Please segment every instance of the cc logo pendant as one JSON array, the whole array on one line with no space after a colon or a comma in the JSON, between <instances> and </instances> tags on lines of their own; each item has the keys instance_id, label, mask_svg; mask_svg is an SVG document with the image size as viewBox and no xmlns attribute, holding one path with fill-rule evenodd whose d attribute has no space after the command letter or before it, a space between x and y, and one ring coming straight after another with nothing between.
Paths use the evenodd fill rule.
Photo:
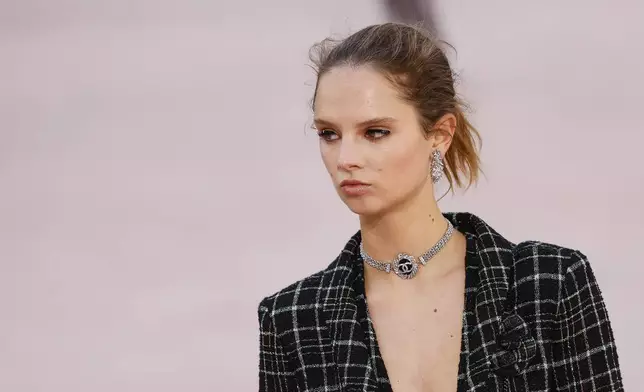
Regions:
<instances>
[{"instance_id":1,"label":"cc logo pendant","mask_svg":"<svg viewBox=\"0 0 644 392\"><path fill-rule=\"evenodd\" d=\"M400 253L393 262L393 270L396 275L403 279L410 279L414 277L418 271L419 266L414 257L408 254Z\"/></svg>"}]
</instances>

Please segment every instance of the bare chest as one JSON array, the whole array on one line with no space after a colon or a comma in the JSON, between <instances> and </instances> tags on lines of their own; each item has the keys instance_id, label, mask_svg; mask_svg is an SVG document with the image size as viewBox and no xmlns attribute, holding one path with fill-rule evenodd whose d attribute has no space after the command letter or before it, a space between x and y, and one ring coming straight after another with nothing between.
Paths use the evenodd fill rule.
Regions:
<instances>
[{"instance_id":1,"label":"bare chest","mask_svg":"<svg viewBox=\"0 0 644 392\"><path fill-rule=\"evenodd\" d=\"M369 305L370 316L373 322L380 350L393 390L407 392L456 391L460 355L464 296L462 286L454 289L447 293L443 292L408 301L392 299Z\"/></svg>"}]
</instances>

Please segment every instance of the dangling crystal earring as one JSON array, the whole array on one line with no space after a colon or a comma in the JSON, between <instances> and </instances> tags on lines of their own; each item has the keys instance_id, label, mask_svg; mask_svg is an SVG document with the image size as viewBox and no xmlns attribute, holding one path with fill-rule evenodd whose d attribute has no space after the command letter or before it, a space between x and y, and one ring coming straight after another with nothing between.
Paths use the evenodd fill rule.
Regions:
<instances>
[{"instance_id":1,"label":"dangling crystal earring","mask_svg":"<svg viewBox=\"0 0 644 392\"><path fill-rule=\"evenodd\" d=\"M431 167L431 174L432 182L435 183L439 182L443 175L444 171L444 163L441 154L439 150L435 150L432 152Z\"/></svg>"}]
</instances>

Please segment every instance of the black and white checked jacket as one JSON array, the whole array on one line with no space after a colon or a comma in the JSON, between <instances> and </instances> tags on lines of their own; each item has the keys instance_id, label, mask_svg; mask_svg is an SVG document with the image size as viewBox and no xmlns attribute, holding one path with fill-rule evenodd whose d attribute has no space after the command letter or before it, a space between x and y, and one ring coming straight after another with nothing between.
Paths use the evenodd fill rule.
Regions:
<instances>
[{"instance_id":1,"label":"black and white checked jacket","mask_svg":"<svg viewBox=\"0 0 644 392\"><path fill-rule=\"evenodd\" d=\"M532 241L514 244L505 239L478 217L465 213L449 213L444 216L474 244L474 256L466 264L466 299L457 391L624 391L613 334L602 295L586 257L581 252L549 244ZM259 308L260 337L259 390L264 392L283 391L391 391L371 322L362 305L366 299L360 289L363 270L358 248L360 237L359 231L349 241L337 259L324 270L293 284L261 301Z\"/></svg>"}]
</instances>

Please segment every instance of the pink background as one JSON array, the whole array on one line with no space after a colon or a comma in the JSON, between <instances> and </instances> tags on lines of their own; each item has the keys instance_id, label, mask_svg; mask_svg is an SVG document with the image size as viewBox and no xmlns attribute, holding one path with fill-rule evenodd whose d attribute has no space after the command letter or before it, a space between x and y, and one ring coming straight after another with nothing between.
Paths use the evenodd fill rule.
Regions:
<instances>
[{"instance_id":1,"label":"pink background","mask_svg":"<svg viewBox=\"0 0 644 392\"><path fill-rule=\"evenodd\" d=\"M314 78L306 63L308 46L329 34L343 35L385 17L377 1L352 0L244 2L141 0L0 0L0 390L10 392L256 391L258 341L256 307L261 297L328 265L357 227L357 219L338 201L321 163L315 134L306 131L310 118L308 106ZM482 155L487 177L475 190L442 201L443 210L467 210L478 214L511 240L539 239L581 249L592 262L609 307L628 391L637 389L642 353L642 252L644 228L644 196L642 112L644 105L643 2L635 1L572 0L531 2L442 0L438 12L447 39L458 49L455 65L462 73L461 90L475 110L471 117L485 138Z\"/></svg>"}]
</instances>

